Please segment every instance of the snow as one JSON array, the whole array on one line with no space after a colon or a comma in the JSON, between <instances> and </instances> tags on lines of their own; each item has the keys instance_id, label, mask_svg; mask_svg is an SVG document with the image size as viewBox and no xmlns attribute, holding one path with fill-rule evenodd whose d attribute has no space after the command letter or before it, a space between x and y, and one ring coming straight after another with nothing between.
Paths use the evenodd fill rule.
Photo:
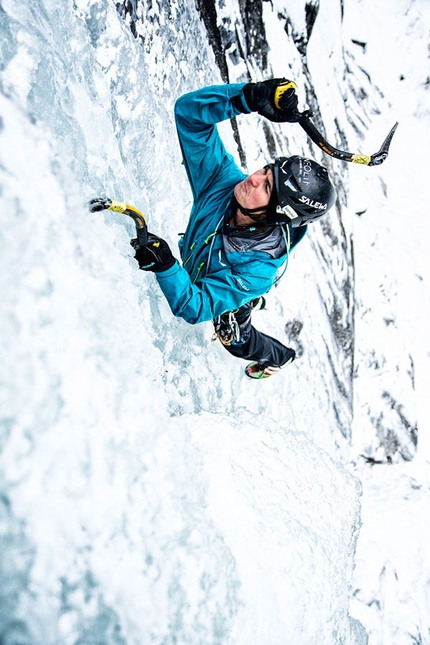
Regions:
<instances>
[{"instance_id":1,"label":"snow","mask_svg":"<svg viewBox=\"0 0 430 645\"><path fill-rule=\"evenodd\" d=\"M153 276L138 271L129 244L134 225L119 214L88 214L87 200L102 193L134 204L147 214L153 230L167 239L176 252L177 233L184 230L191 201L173 121L173 102L181 93L222 80L202 21L192 2L128 3L136 8L136 39L130 29L130 16L121 16L114 3L86 0L56 4L49 0L3 1L0 6L0 196L2 213L0 271L2 360L0 370L0 641L12 645L210 644L393 645L429 644L430 439L428 430L429 318L430 313L426 179L429 142L428 45L429 4L424 0L400 0L384 6L367 0L314 4L319 10L304 56L298 50L308 38L304 3L263 2L263 18L269 46L268 63L273 74L289 76L297 82L301 108L318 106L328 139L340 147L369 154L377 151L393 123L400 122L388 159L381 167L369 168L333 161L312 145L297 125L273 125L270 130L277 153L309 153L327 165L338 186L339 208L298 247L278 288L269 293L268 310L255 314L255 325L285 341L284 323L295 323L301 334L290 341L302 349L302 358L276 377L256 383L244 379L243 365L211 341L211 324L192 326L173 318ZM219 23L229 44L227 64L231 81L268 76L253 61L238 58L235 38L244 42L240 4L231 0L217 5ZM255 115L237 119L249 172L259 167L270 157L264 122ZM220 127L227 146L239 158L230 125Z\"/></svg>"}]
</instances>

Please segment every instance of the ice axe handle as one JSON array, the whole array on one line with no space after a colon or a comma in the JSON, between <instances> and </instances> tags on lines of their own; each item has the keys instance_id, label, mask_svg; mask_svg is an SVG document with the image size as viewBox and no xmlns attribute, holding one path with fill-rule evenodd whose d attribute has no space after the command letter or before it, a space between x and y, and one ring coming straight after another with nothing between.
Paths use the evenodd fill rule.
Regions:
<instances>
[{"instance_id":1,"label":"ice axe handle","mask_svg":"<svg viewBox=\"0 0 430 645\"><path fill-rule=\"evenodd\" d=\"M105 197L90 199L89 206L90 212L96 212L104 210L109 210L115 212L124 214L132 218L135 223L138 240L141 245L147 244L148 236L146 220L143 214L137 209L134 206Z\"/></svg>"},{"instance_id":2,"label":"ice axe handle","mask_svg":"<svg viewBox=\"0 0 430 645\"><path fill-rule=\"evenodd\" d=\"M141 245L145 245L147 243L148 239L148 233L146 223L140 229L136 221L136 229L138 240Z\"/></svg>"},{"instance_id":3,"label":"ice axe handle","mask_svg":"<svg viewBox=\"0 0 430 645\"><path fill-rule=\"evenodd\" d=\"M384 162L388 155L390 145L398 124L397 122L391 129L378 152L372 155L364 155L360 153L353 153L337 149L328 142L317 129L311 119L313 115L311 111L308 110L298 114L298 123L308 135L313 142L317 145L327 154L335 158L343 161L356 163L369 166L379 165Z\"/></svg>"}]
</instances>

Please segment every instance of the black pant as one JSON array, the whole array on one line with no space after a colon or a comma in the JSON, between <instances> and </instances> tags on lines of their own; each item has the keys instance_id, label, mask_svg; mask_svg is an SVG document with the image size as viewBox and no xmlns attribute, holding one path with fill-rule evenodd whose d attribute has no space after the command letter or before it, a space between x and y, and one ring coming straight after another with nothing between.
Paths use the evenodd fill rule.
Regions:
<instances>
[{"instance_id":1,"label":"black pant","mask_svg":"<svg viewBox=\"0 0 430 645\"><path fill-rule=\"evenodd\" d=\"M293 349L288 348L277 340L255 329L251 323L252 307L248 305L244 305L234 312L235 317L240 329L240 341L234 341L229 345L224 345L225 349L236 357L258 362L262 366L282 367L288 360L295 357L295 353Z\"/></svg>"}]
</instances>

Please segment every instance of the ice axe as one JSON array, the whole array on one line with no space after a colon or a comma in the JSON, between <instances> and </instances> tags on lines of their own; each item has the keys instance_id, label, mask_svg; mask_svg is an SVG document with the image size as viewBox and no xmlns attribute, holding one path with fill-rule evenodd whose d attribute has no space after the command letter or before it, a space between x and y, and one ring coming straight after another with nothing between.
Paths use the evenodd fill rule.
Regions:
<instances>
[{"instance_id":1,"label":"ice axe","mask_svg":"<svg viewBox=\"0 0 430 645\"><path fill-rule=\"evenodd\" d=\"M94 198L89 201L89 208L90 212L98 212L104 210L109 210L127 215L133 219L135 223L138 241L141 245L146 245L148 238L148 234L146 220L143 214L137 209L135 207L125 203L116 201L106 197L101 197L99 198Z\"/></svg>"},{"instance_id":2,"label":"ice axe","mask_svg":"<svg viewBox=\"0 0 430 645\"><path fill-rule=\"evenodd\" d=\"M343 161L356 163L369 166L374 166L382 164L388 155L390 145L395 132L398 126L397 121L393 126L384 141L379 151L370 156L359 153L352 153L340 150L331 145L322 135L311 120L313 114L311 110L307 110L299 114L298 123L308 135L313 142L329 155L335 158ZM274 101L277 107L280 107L279 101L284 93L292 92L296 90L296 85L293 81L289 81L276 89Z\"/></svg>"}]
</instances>

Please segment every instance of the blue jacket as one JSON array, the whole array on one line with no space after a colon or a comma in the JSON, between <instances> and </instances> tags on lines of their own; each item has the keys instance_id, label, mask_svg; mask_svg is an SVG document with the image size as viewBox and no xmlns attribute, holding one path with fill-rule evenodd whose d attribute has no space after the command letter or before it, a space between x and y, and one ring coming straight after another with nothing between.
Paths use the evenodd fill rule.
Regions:
<instances>
[{"instance_id":1,"label":"blue jacket","mask_svg":"<svg viewBox=\"0 0 430 645\"><path fill-rule=\"evenodd\" d=\"M268 292L274 283L279 269L286 262L288 253L287 244L283 244L281 253L258 250L261 244L229 245L223 230L230 209L235 185L247 177L239 168L230 154L226 151L215 124L241 114L232 102L231 98L242 94L243 83L208 87L179 97L175 108L176 124L184 161L194 200L189 222L185 233L179 244L183 266L177 262L171 269L156 274L157 280L175 316L179 316L192 324L210 320L227 311L231 311ZM305 226L298 238L302 238L305 232Z\"/></svg>"}]
</instances>

